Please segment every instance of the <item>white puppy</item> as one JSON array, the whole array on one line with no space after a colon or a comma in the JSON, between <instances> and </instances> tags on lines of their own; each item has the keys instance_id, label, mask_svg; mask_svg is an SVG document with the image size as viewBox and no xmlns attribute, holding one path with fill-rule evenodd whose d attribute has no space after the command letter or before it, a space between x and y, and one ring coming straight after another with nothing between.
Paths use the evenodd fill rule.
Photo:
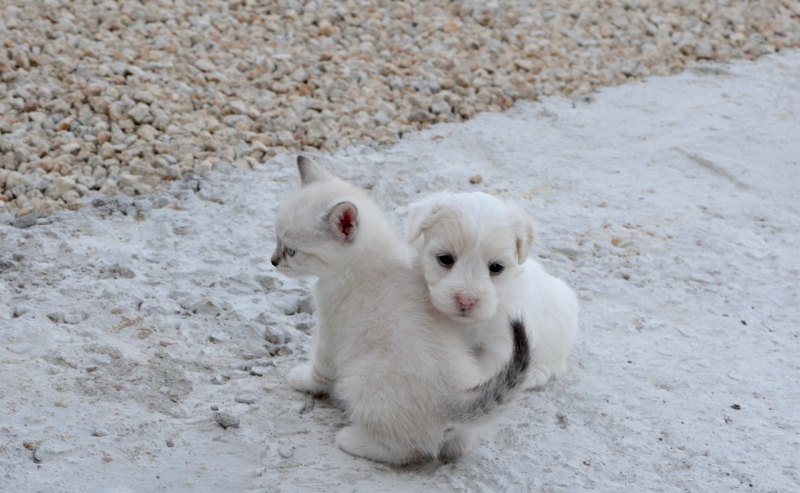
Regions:
<instances>
[{"instance_id":1,"label":"white puppy","mask_svg":"<svg viewBox=\"0 0 800 493\"><path fill-rule=\"evenodd\" d=\"M422 269L432 303L437 310L454 320L462 322L465 336L477 355L484 375L491 375L508 360L512 344L508 329L508 318L521 316L525 320L532 349L531 369L527 382L529 388L539 387L566 370L566 361L575 339L578 326L578 303L574 292L562 281L546 273L539 263L527 257L535 238L533 224L529 216L519 207L503 202L485 193L439 193L410 206L407 222L407 240L416 247L415 268Z\"/></svg>"}]
</instances>

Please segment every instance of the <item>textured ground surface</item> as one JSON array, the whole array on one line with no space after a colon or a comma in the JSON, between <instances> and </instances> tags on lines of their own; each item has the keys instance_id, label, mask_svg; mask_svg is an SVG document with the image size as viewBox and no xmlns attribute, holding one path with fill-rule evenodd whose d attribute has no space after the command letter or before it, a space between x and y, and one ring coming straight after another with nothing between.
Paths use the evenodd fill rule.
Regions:
<instances>
[{"instance_id":1,"label":"textured ground surface","mask_svg":"<svg viewBox=\"0 0 800 493\"><path fill-rule=\"evenodd\" d=\"M221 163L248 169L280 153L308 149L332 150L359 143L388 144L405 134L437 122L458 122L482 112L504 110L518 100L557 94L584 94L595 88L680 71L698 61L749 59L800 45L800 3L795 0L673 0L661 2L637 0L524 0L410 1L182 0L138 2L124 0L80 1L66 0L22 1L0 0L0 206L17 210L18 215L44 215L61 207L79 208L80 198L94 191L132 196L151 193L163 184L191 173L205 173Z\"/></svg>"},{"instance_id":2,"label":"textured ground surface","mask_svg":"<svg viewBox=\"0 0 800 493\"><path fill-rule=\"evenodd\" d=\"M275 207L296 182L292 156L281 156L252 171L224 169L203 178L187 177L156 196L87 200L80 211L57 213L24 230L6 224L12 214L0 215L0 484L3 491L525 491L800 491L800 389L800 315L797 310L800 243L797 170L800 163L800 54L795 52L734 66L708 65L681 74L601 91L593 102L576 104L558 99L521 104L502 114L482 115L467 123L436 126L383 151L354 149L318 157L337 173L371 189L399 226L409 202L436 190L485 190L520 203L537 219L540 240L535 251L547 268L576 287L582 301L582 333L566 376L540 392L528 393L488 432L479 448L458 463L395 469L347 456L332 441L345 418L324 400L313 400L288 389L283 376L305 353L309 339L308 285L283 279L270 267Z\"/></svg>"}]
</instances>

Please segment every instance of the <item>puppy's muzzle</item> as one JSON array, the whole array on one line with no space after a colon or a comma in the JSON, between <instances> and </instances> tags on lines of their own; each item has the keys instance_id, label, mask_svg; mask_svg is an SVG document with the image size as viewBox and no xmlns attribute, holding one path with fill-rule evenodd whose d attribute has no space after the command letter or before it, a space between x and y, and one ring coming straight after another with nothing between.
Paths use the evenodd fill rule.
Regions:
<instances>
[{"instance_id":1,"label":"puppy's muzzle","mask_svg":"<svg viewBox=\"0 0 800 493\"><path fill-rule=\"evenodd\" d=\"M479 301L477 297L468 295L461 294L457 294L455 298L456 305L459 310L462 314L467 314L473 311L478 304Z\"/></svg>"}]
</instances>

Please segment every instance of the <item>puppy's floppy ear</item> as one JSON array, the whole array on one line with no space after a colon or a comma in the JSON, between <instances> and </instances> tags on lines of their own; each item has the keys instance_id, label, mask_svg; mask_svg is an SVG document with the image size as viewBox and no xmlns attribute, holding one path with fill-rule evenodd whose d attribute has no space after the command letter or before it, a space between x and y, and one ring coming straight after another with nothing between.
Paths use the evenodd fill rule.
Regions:
<instances>
[{"instance_id":1,"label":"puppy's floppy ear","mask_svg":"<svg viewBox=\"0 0 800 493\"><path fill-rule=\"evenodd\" d=\"M533 221L529 215L521 208L512 204L508 204L510 210L512 214L512 227L516 237L516 246L518 263L523 264L527 259L535 240L535 230Z\"/></svg>"},{"instance_id":2,"label":"puppy's floppy ear","mask_svg":"<svg viewBox=\"0 0 800 493\"><path fill-rule=\"evenodd\" d=\"M354 240L358 231L358 209L356 205L351 202L344 201L336 204L329 210L325 216L325 220L329 227L330 231L336 239L343 243L352 243Z\"/></svg>"},{"instance_id":3,"label":"puppy's floppy ear","mask_svg":"<svg viewBox=\"0 0 800 493\"><path fill-rule=\"evenodd\" d=\"M441 208L436 197L429 197L429 198L413 203L409 207L406 222L406 239L408 243L412 243L419 238L430 225L432 218Z\"/></svg>"},{"instance_id":4,"label":"puppy's floppy ear","mask_svg":"<svg viewBox=\"0 0 800 493\"><path fill-rule=\"evenodd\" d=\"M297 164L301 179L302 186L305 186L316 181L330 179L334 177L326 170L305 156L299 155L297 159Z\"/></svg>"}]
</instances>

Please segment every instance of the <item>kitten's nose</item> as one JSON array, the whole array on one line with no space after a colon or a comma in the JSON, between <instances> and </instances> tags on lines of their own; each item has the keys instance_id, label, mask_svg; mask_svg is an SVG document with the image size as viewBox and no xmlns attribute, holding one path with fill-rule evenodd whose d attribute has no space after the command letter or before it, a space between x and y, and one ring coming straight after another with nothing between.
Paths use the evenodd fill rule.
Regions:
<instances>
[{"instance_id":1,"label":"kitten's nose","mask_svg":"<svg viewBox=\"0 0 800 493\"><path fill-rule=\"evenodd\" d=\"M279 265L280 261L280 257L276 256L272 256L271 258L271 262L273 266L277 267Z\"/></svg>"},{"instance_id":2,"label":"kitten's nose","mask_svg":"<svg viewBox=\"0 0 800 493\"><path fill-rule=\"evenodd\" d=\"M456 297L456 303L460 311L464 312L468 312L474 309L474 308L478 303L478 299L473 296L458 294Z\"/></svg>"}]
</instances>

